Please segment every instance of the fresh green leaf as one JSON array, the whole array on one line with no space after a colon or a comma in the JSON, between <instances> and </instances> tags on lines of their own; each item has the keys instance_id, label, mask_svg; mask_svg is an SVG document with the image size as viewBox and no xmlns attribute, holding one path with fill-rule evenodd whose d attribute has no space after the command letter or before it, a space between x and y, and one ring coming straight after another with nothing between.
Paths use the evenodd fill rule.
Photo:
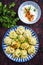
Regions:
<instances>
[{"instance_id":1,"label":"fresh green leaf","mask_svg":"<svg viewBox=\"0 0 43 65\"><path fill-rule=\"evenodd\" d=\"M2 7L2 2L0 2L0 7Z\"/></svg>"},{"instance_id":2,"label":"fresh green leaf","mask_svg":"<svg viewBox=\"0 0 43 65\"><path fill-rule=\"evenodd\" d=\"M3 27L9 28L8 27L7 23L3 23L3 25L2 23Z\"/></svg>"},{"instance_id":3,"label":"fresh green leaf","mask_svg":"<svg viewBox=\"0 0 43 65\"><path fill-rule=\"evenodd\" d=\"M15 3L14 2L10 4L9 3L10 8L6 5L2 5L4 4L0 3L0 23L2 23L2 26L8 28L10 28L16 25L16 22L20 19L16 16L16 12L12 9L11 8L15 6Z\"/></svg>"},{"instance_id":4,"label":"fresh green leaf","mask_svg":"<svg viewBox=\"0 0 43 65\"><path fill-rule=\"evenodd\" d=\"M16 14L17 13L12 10L11 12L11 16L14 17Z\"/></svg>"},{"instance_id":5,"label":"fresh green leaf","mask_svg":"<svg viewBox=\"0 0 43 65\"><path fill-rule=\"evenodd\" d=\"M3 20L3 19L0 15L0 21L2 24Z\"/></svg>"},{"instance_id":6,"label":"fresh green leaf","mask_svg":"<svg viewBox=\"0 0 43 65\"><path fill-rule=\"evenodd\" d=\"M9 8L11 8L15 6L15 3L13 1L9 6Z\"/></svg>"},{"instance_id":7,"label":"fresh green leaf","mask_svg":"<svg viewBox=\"0 0 43 65\"><path fill-rule=\"evenodd\" d=\"M7 15L6 14L8 10L7 5L4 5L3 8L3 15Z\"/></svg>"},{"instance_id":8,"label":"fresh green leaf","mask_svg":"<svg viewBox=\"0 0 43 65\"><path fill-rule=\"evenodd\" d=\"M1 15L3 10L3 6L1 2L0 3L0 15Z\"/></svg>"},{"instance_id":9,"label":"fresh green leaf","mask_svg":"<svg viewBox=\"0 0 43 65\"><path fill-rule=\"evenodd\" d=\"M16 24L16 23L19 19L20 18L16 18L13 20L13 24L17 25Z\"/></svg>"},{"instance_id":10,"label":"fresh green leaf","mask_svg":"<svg viewBox=\"0 0 43 65\"><path fill-rule=\"evenodd\" d=\"M4 7L5 8L8 6L5 4Z\"/></svg>"},{"instance_id":11,"label":"fresh green leaf","mask_svg":"<svg viewBox=\"0 0 43 65\"><path fill-rule=\"evenodd\" d=\"M32 6L28 7L28 10L32 9L31 8L31 7Z\"/></svg>"}]
</instances>

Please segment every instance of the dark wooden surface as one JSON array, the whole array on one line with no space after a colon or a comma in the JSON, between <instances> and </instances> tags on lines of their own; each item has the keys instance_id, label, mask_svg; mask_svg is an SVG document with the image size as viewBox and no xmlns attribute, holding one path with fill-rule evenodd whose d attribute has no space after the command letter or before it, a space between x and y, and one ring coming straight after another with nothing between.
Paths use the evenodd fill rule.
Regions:
<instances>
[{"instance_id":1,"label":"dark wooden surface","mask_svg":"<svg viewBox=\"0 0 43 65\"><path fill-rule=\"evenodd\" d=\"M41 8L42 14L40 20L36 23L32 25L27 25L27 26L31 27L34 31L36 31L37 34L39 39L40 44L38 53L37 53L35 57L29 61L24 63L18 63L14 62L7 58L5 54L4 55L1 45L3 44L1 43L4 33L8 30L6 28L0 27L0 65L43 65L43 0L32 0L38 3ZM18 8L20 5L21 4L25 1L28 1L26 0L3 0L1 1L5 4L9 4L7 3L14 1L16 3L16 7L14 9L17 13L18 9ZM18 21L17 25L25 25L27 24L22 23L19 19L19 23Z\"/></svg>"}]
</instances>

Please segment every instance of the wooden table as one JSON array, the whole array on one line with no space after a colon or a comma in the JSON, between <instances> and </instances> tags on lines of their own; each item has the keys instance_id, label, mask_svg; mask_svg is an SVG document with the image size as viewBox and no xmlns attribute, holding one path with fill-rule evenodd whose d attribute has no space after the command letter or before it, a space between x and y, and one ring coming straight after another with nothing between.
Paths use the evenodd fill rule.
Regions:
<instances>
[{"instance_id":1,"label":"wooden table","mask_svg":"<svg viewBox=\"0 0 43 65\"><path fill-rule=\"evenodd\" d=\"M32 0L38 3L41 8L42 14L40 20L36 23L32 25L27 25L23 23L19 20L20 21L16 24L19 25L24 25L28 26L34 30L34 32L35 30L39 38L40 45L39 50L35 57L31 60L27 62L23 63L18 63L14 62L7 58L5 54L3 53L1 45L3 44L1 42L4 34L7 30L7 28L0 27L0 65L43 65L43 0ZM18 11L18 7L21 6L19 5L25 1L28 1L26 0L4 0L2 1L5 5L6 4L13 1L16 3L16 7L13 9L17 12Z\"/></svg>"}]
</instances>

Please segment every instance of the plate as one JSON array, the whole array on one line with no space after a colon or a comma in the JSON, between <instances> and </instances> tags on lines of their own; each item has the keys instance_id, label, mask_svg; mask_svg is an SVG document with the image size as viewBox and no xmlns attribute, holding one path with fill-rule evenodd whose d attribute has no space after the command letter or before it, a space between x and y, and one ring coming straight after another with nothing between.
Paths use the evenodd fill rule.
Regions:
<instances>
[{"instance_id":1,"label":"plate","mask_svg":"<svg viewBox=\"0 0 43 65\"><path fill-rule=\"evenodd\" d=\"M32 34L33 37L34 35L35 39L36 37L37 43L35 46L35 51L36 49L35 54L31 55L28 55L27 58L23 59L24 58L13 58L11 54L7 54L5 51L5 50L7 46L7 45L4 44L4 38L10 34L8 33L12 30L16 30L17 28L18 27L20 26L16 26L15 27L8 29L5 34L2 40L2 47L3 51L7 57L13 61L18 62L24 62L28 61L34 57L38 51L39 47L39 42L38 37L36 33L37 32L35 32L29 27L28 26L24 26L25 29L27 29L31 30Z\"/></svg>"},{"instance_id":2,"label":"plate","mask_svg":"<svg viewBox=\"0 0 43 65\"><path fill-rule=\"evenodd\" d=\"M27 2L23 2L18 9L18 15L20 19L23 23L30 24L34 24L34 23L38 22L39 18L40 20L41 14L41 9L38 4L32 1L25 1ZM34 20L30 21L25 18L27 17L24 17L23 8L24 7L28 5L29 7L29 5L34 6L37 10L37 16L36 13L35 14L36 16L34 16ZM32 14L33 14L33 13L32 12Z\"/></svg>"}]
</instances>

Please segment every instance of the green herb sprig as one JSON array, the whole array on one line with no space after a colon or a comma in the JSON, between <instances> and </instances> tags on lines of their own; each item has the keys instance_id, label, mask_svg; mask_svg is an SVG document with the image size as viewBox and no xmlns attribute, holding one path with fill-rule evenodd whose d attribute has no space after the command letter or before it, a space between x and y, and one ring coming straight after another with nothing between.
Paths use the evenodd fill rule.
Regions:
<instances>
[{"instance_id":1,"label":"green herb sprig","mask_svg":"<svg viewBox=\"0 0 43 65\"><path fill-rule=\"evenodd\" d=\"M11 8L14 8L15 4L14 2L13 2L9 4L8 3L8 7L5 3L4 6L1 1L0 4L0 23L1 23L3 27L9 28L15 26L17 21L20 19L16 16L16 12Z\"/></svg>"}]
</instances>

